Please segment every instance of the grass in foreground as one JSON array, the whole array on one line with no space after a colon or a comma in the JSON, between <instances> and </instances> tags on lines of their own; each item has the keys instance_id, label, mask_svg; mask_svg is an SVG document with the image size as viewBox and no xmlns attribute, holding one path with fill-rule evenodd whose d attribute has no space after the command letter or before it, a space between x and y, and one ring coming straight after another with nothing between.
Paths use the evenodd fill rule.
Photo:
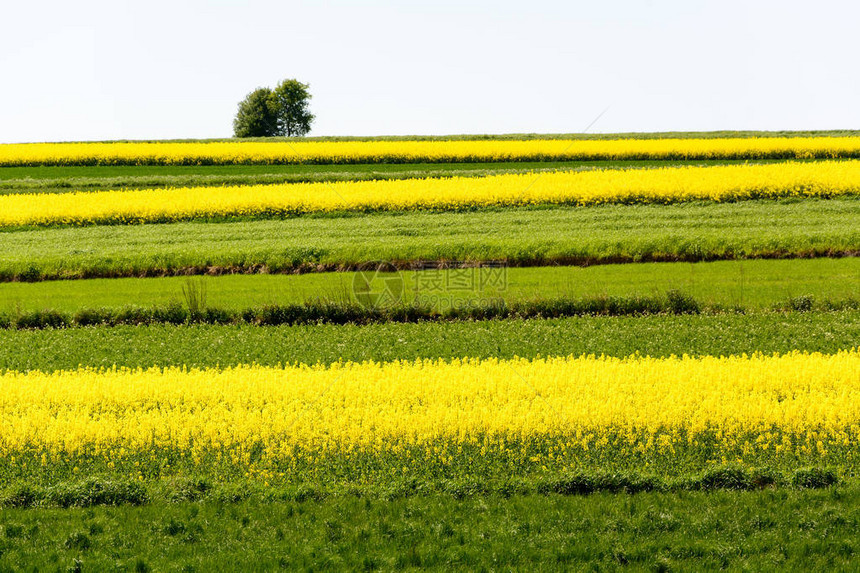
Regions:
<instances>
[{"instance_id":1,"label":"grass in foreground","mask_svg":"<svg viewBox=\"0 0 860 573\"><path fill-rule=\"evenodd\" d=\"M0 233L0 280L28 280L225 272L278 272L350 269L369 261L388 261L407 268L413 261L505 261L512 266L673 260L694 261L704 260L829 255L860 253L860 199L844 199L789 201L753 201L733 203L694 203L662 206L644 205L609 205L587 208L508 209L462 213L380 213L349 217L326 218L312 217L283 220L212 223L187 223L32 230Z\"/></svg>"},{"instance_id":2,"label":"grass in foreground","mask_svg":"<svg viewBox=\"0 0 860 573\"><path fill-rule=\"evenodd\" d=\"M419 303L441 311L477 307L500 300L509 303L558 298L578 298L664 296L670 290L680 290L706 306L741 307L750 310L771 308L792 298L807 296L815 301L840 300L856 297L860 283L860 258L724 261L701 263L652 263L582 267L549 267L407 271L392 273L319 273L300 275L228 275L190 279L186 277L100 279L0 284L0 312L11 313L51 309L63 312L75 312L88 308L185 304L183 289L200 292L200 305L233 310L270 305L288 305L319 301L337 304L355 302L357 293L368 285L370 295L391 292L383 302Z\"/></svg>"},{"instance_id":3,"label":"grass in foreground","mask_svg":"<svg viewBox=\"0 0 860 573\"><path fill-rule=\"evenodd\" d=\"M65 370L82 366L144 368L154 366L216 367L252 363L269 366L292 363L331 364L340 361L386 361L431 358L451 359L460 357L499 358L600 354L622 357L637 353L658 357L687 354L695 356L787 352L794 350L830 353L860 345L860 312L856 311L839 312L739 314L630 317L589 317L543 320L502 320L442 323L347 325L309 325L276 327L192 325L185 326L159 325L132 327L0 331L0 370Z\"/></svg>"},{"instance_id":4,"label":"grass in foreground","mask_svg":"<svg viewBox=\"0 0 860 573\"><path fill-rule=\"evenodd\" d=\"M584 497L517 495L507 499L494 496L478 496L456 501L449 496L421 496L390 500L370 500L351 497L302 502L181 503L131 507L105 507L82 509L0 509L0 568L33 570L220 571L314 568L379 570L422 568L482 570L509 569L547 570L592 568L606 571L737 570L854 570L860 546L855 534L860 515L860 488L840 487L826 490L769 490L748 492L600 494Z\"/></svg>"}]
</instances>

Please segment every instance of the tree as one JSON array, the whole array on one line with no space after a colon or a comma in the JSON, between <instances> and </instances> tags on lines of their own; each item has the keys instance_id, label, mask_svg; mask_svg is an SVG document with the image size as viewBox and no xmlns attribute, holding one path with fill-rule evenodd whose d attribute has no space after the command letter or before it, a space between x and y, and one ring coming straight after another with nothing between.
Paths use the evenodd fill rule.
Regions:
<instances>
[{"instance_id":1,"label":"tree","mask_svg":"<svg viewBox=\"0 0 860 573\"><path fill-rule=\"evenodd\" d=\"M289 137L302 136L308 133L315 116L308 109L311 96L308 90L308 84L304 84L294 79L289 79L281 82L272 92L272 100L277 119L277 134Z\"/></svg>"},{"instance_id":2,"label":"tree","mask_svg":"<svg viewBox=\"0 0 860 573\"><path fill-rule=\"evenodd\" d=\"M234 137L256 137L279 136L295 137L308 134L315 116L309 112L309 102L311 96L308 90L309 86L294 79L283 80L274 90L267 88L259 88L250 93L240 104L234 123Z\"/></svg>"},{"instance_id":3,"label":"tree","mask_svg":"<svg viewBox=\"0 0 860 573\"><path fill-rule=\"evenodd\" d=\"M233 123L235 137L262 137L278 135L278 118L276 112L272 90L268 88L258 88L247 95L245 99L239 103L238 111Z\"/></svg>"}]
</instances>

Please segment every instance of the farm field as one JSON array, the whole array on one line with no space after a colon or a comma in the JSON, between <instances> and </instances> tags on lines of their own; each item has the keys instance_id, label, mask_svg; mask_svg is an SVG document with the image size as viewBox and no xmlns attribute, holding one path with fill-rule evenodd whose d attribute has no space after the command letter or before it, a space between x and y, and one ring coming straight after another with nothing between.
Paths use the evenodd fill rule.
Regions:
<instances>
[{"instance_id":1,"label":"farm field","mask_svg":"<svg viewBox=\"0 0 860 573\"><path fill-rule=\"evenodd\" d=\"M325 565L329 568L568 568L695 569L844 568L860 548L852 535L860 478L860 139L855 132L674 134L580 138L560 136L126 142L0 145L0 571L27 562L42 569L93 568L221 570Z\"/></svg>"},{"instance_id":2,"label":"farm field","mask_svg":"<svg viewBox=\"0 0 860 573\"><path fill-rule=\"evenodd\" d=\"M209 223L196 222L37 229L0 233L5 255L0 259L0 279L36 280L41 279L140 276L222 272L276 273L350 269L372 261L386 261L407 269L416 261L505 261L508 266L663 261L704 261L722 259L773 258L852 255L860 252L860 227L856 224L860 203L855 197L823 200L759 200L728 203L688 203L673 205L603 205L584 209L573 207L495 209L456 213L381 213L341 217L304 217L276 220Z\"/></svg>"},{"instance_id":3,"label":"farm field","mask_svg":"<svg viewBox=\"0 0 860 573\"><path fill-rule=\"evenodd\" d=\"M453 492L452 488L484 494L745 488L806 483L834 484L841 478L835 470L808 470L805 462L813 458L820 466L850 468L857 464L856 402L844 404L844 397L857 391L858 350L830 354L797 352L784 354L719 357L570 357L429 359L312 365L124 369L8 372L0 376L0 414L13 421L4 437L5 458L0 471L9 484L5 496L11 505L48 503L87 494L107 500L143 502L159 481L175 488L183 480L223 483L238 480L295 495L310 488L327 496L357 491L376 496L392 489L410 492ZM58 482L70 482L87 475L86 483L57 490ZM730 463L735 469L714 469Z\"/></svg>"}]
</instances>

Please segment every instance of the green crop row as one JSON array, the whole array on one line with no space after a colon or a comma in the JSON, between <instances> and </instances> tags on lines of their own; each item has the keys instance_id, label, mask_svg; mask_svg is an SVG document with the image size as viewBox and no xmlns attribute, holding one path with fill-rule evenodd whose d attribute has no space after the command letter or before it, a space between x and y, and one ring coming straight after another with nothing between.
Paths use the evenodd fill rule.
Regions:
<instances>
[{"instance_id":1,"label":"green crop row","mask_svg":"<svg viewBox=\"0 0 860 573\"><path fill-rule=\"evenodd\" d=\"M381 213L334 218L320 217L207 224L202 222L81 228L39 229L0 233L0 280L32 281L49 279L227 273L271 273L351 269L369 261L389 261L404 269L419 261L505 261L508 266L658 261L698 261L753 258L782 258L860 254L860 199L846 199L785 201L753 201L734 203L693 203L673 205L609 205L587 208L561 207L541 209L524 208L456 213Z\"/></svg>"},{"instance_id":2,"label":"green crop row","mask_svg":"<svg viewBox=\"0 0 860 573\"><path fill-rule=\"evenodd\" d=\"M303 324L366 324L392 322L409 323L427 321L551 318L574 316L641 316L655 314L699 314L703 306L693 298L678 291L669 291L663 296L611 297L539 299L508 302L501 300L486 300L479 304L439 310L433 306L418 304L400 304L389 306L368 306L353 302L317 301L286 305L273 305L235 310L206 306L173 304L153 307L85 308L71 314L49 309L0 316L0 328L23 329L162 324L251 324L257 326L269 326ZM860 300L849 299L844 301L825 301L824 309L829 311L860 309ZM812 300L807 297L789 302L803 311L812 310ZM744 309L739 307L731 310L741 313Z\"/></svg>"},{"instance_id":3,"label":"green crop row","mask_svg":"<svg viewBox=\"0 0 860 573\"><path fill-rule=\"evenodd\" d=\"M480 495L499 495L506 498L515 495L587 495L597 493L622 493L698 491L711 492L721 490L747 491L771 487L806 489L820 489L833 486L843 481L834 469L811 466L789 471L776 471L765 468L746 469L740 466L720 466L701 472L668 479L657 476L632 472L570 472L523 479L512 478L483 483L467 479L440 480L421 482L392 476L386 482L344 488L342 484L308 484L270 487L254 481L239 480L232 484L214 482L206 478L181 476L146 482L114 477L91 477L87 479L54 480L48 485L13 482L0 489L0 507L34 508L39 507L79 507L139 505L155 502L216 501L224 503L237 503L248 499L288 501L320 500L347 495L376 499L396 499L416 495L448 494L458 499Z\"/></svg>"},{"instance_id":4,"label":"green crop row","mask_svg":"<svg viewBox=\"0 0 860 573\"><path fill-rule=\"evenodd\" d=\"M384 323L364 325L306 325L259 327L248 325L156 325L30 330L0 330L0 370L45 371L73 369L79 366L146 368L151 366L224 367L252 363L267 366L296 363L331 364L340 361L390 361L423 358L452 359L462 357L510 359L524 357L602 354L623 357L637 353L657 357L676 355L713 356L760 352L767 354L800 351L832 353L860 345L860 312L847 310L839 312L785 312L664 315L633 317L610 317L600 316L536 320L503 320L444 322Z\"/></svg>"}]
</instances>

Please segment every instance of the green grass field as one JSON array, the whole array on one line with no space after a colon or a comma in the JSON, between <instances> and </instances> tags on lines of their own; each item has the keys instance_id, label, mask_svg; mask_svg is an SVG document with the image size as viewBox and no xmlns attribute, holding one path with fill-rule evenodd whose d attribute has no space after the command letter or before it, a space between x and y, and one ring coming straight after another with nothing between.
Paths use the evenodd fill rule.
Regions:
<instances>
[{"instance_id":1,"label":"green grass field","mask_svg":"<svg viewBox=\"0 0 860 573\"><path fill-rule=\"evenodd\" d=\"M217 502L163 503L139 507L101 507L81 509L0 509L0 569L15 570L27 563L26 570L59 571L257 571L287 569L366 570L434 569L439 570L598 570L605 571L744 570L765 571L788 570L832 571L853 569L860 546L855 535L860 513L860 488L844 487L826 491L807 490L665 494L597 494L585 497L543 496L480 496L457 501L447 496L427 496L388 500L373 500L350 497L308 502L244 502L227 506Z\"/></svg>"},{"instance_id":2,"label":"green grass field","mask_svg":"<svg viewBox=\"0 0 860 573\"><path fill-rule=\"evenodd\" d=\"M857 296L860 285L860 258L721 261L702 263L648 263L583 267L544 267L408 271L380 275L372 281L371 289L383 289L388 278L405 304L417 301L442 309L497 300L513 301L560 297L571 297L659 295L669 290L680 290L706 305L737 306L749 309L769 308L799 296L810 296L816 299L837 301ZM300 303L310 300L355 301L356 272L293 275L228 275L190 279L186 277L103 279L0 284L0 311L52 309L71 313L85 308L158 305L184 302L183 287L205 288L206 304L217 308L238 309L266 305Z\"/></svg>"},{"instance_id":3,"label":"green grass field","mask_svg":"<svg viewBox=\"0 0 860 573\"><path fill-rule=\"evenodd\" d=\"M608 205L592 207L523 208L454 213L381 213L343 217L304 217L282 220L211 223L187 223L32 230L0 233L0 279L137 276L210 272L213 266L231 272L282 272L348 268L369 261L391 261L405 267L412 261L463 261L506 260L509 265L572 264L673 260L683 261L851 254L860 253L860 200L853 198L822 200L749 201L733 203L690 203L671 205Z\"/></svg>"},{"instance_id":4,"label":"green grass field","mask_svg":"<svg viewBox=\"0 0 860 573\"><path fill-rule=\"evenodd\" d=\"M607 494L585 498L551 497L480 498L454 502L442 497L366 502L357 498L312 503L244 503L228 508L207 502L133 508L105 508L42 511L2 510L0 520L5 536L0 566L26 562L45 570L78 566L82 570L149 570L222 571L298 568L357 569L509 569L552 570L600 566L601 570L645 571L687 569L775 570L779 569L848 570L858 548L852 525L857 521L858 491L854 488L828 492L764 492L684 495L642 494L632 497Z\"/></svg>"}]
</instances>

